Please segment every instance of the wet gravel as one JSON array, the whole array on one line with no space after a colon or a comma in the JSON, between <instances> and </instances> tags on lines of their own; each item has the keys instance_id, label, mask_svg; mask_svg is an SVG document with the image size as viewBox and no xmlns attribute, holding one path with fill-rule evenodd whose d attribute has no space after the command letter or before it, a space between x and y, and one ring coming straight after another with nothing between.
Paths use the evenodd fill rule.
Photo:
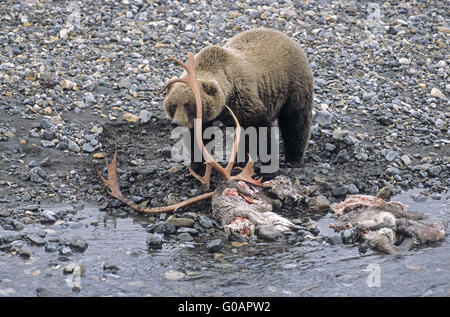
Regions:
<instances>
[{"instance_id":1,"label":"wet gravel","mask_svg":"<svg viewBox=\"0 0 450 317\"><path fill-rule=\"evenodd\" d=\"M263 1L192 3L188 1L100 1L90 2L25 0L13 4L0 2L0 191L0 250L26 259L34 257L29 248L37 245L50 254L56 254L55 263L69 262L73 255L89 250L89 243L75 233L79 226L97 226L96 220L85 224L84 204L90 201L115 218L135 217L135 213L119 202L105 196L92 170L92 165L103 166L105 157L110 157L116 148L119 152L118 176L123 192L137 203L159 206L195 196L204 192L203 187L191 177L182 164L172 161L167 153L176 140L170 140L171 128L162 108L163 96L158 93L166 80L180 73L180 69L160 62L167 57L185 58L187 51L197 52L206 45L223 45L228 38L244 30L262 26L277 29L296 39L306 52L315 77L314 126L304 165L297 168L287 168L282 155L279 173L289 176L302 184L317 186L310 200L300 206L284 208L284 215L304 226L304 230L281 238L290 241L331 241L320 235L313 220L327 212L327 204L357 193L393 195L412 188L421 189L412 199L420 202L431 200L445 200L450 183L449 134L450 100L449 67L449 5L441 1L392 1L376 4L365 1L277 1ZM208 201L181 209L175 217L167 215L146 216L147 245L150 249L177 242L203 242L207 251L213 254L220 253L225 245L254 242L225 236L218 223L209 216L210 208ZM275 239L268 228L257 239ZM51 228L64 228L70 235L53 234ZM114 263L105 263L105 272L117 272ZM49 205L59 204L57 210L45 208Z\"/></svg>"}]
</instances>

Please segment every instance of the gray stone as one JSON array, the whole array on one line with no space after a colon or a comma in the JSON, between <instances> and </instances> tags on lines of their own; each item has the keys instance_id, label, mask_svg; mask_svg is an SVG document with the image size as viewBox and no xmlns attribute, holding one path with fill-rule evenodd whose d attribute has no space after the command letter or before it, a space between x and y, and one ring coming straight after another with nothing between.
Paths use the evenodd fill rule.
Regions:
<instances>
[{"instance_id":1,"label":"gray stone","mask_svg":"<svg viewBox=\"0 0 450 317\"><path fill-rule=\"evenodd\" d=\"M163 235L161 234L149 234L147 237L146 242L149 248L161 248L163 243Z\"/></svg>"},{"instance_id":2,"label":"gray stone","mask_svg":"<svg viewBox=\"0 0 450 317\"><path fill-rule=\"evenodd\" d=\"M91 153L95 151L95 148L89 143L84 143L82 147L82 151L84 152Z\"/></svg>"},{"instance_id":3,"label":"gray stone","mask_svg":"<svg viewBox=\"0 0 450 317\"><path fill-rule=\"evenodd\" d=\"M142 110L139 112L139 116L141 123L145 123L149 122L154 115L153 114L153 113L147 110Z\"/></svg>"},{"instance_id":4,"label":"gray stone","mask_svg":"<svg viewBox=\"0 0 450 317\"><path fill-rule=\"evenodd\" d=\"M349 190L348 186L341 186L332 190L332 196L335 197L340 197L345 196L347 195Z\"/></svg>"},{"instance_id":5,"label":"gray stone","mask_svg":"<svg viewBox=\"0 0 450 317\"><path fill-rule=\"evenodd\" d=\"M335 145L330 143L326 143L325 146L325 150L329 152L331 152L335 150L336 148L336 146Z\"/></svg>"},{"instance_id":6,"label":"gray stone","mask_svg":"<svg viewBox=\"0 0 450 317\"><path fill-rule=\"evenodd\" d=\"M255 231L255 234L260 238L264 240L272 241L278 238L281 234L274 226L270 225L264 225L262 226L258 226Z\"/></svg>"},{"instance_id":7,"label":"gray stone","mask_svg":"<svg viewBox=\"0 0 450 317\"><path fill-rule=\"evenodd\" d=\"M129 89L130 88L132 83L131 83L130 79L126 78L121 78L118 83L118 87L121 88Z\"/></svg>"},{"instance_id":8,"label":"gray stone","mask_svg":"<svg viewBox=\"0 0 450 317\"><path fill-rule=\"evenodd\" d=\"M71 248L75 251L79 252L83 252L88 248L88 244L84 239L79 236L75 236L70 240L69 244Z\"/></svg>"},{"instance_id":9,"label":"gray stone","mask_svg":"<svg viewBox=\"0 0 450 317\"><path fill-rule=\"evenodd\" d=\"M222 239L214 239L208 243L206 247L207 247L208 252L212 253L219 252L223 247L223 243Z\"/></svg>"},{"instance_id":10,"label":"gray stone","mask_svg":"<svg viewBox=\"0 0 450 317\"><path fill-rule=\"evenodd\" d=\"M117 265L110 263L112 262L106 261L103 265L103 270L110 270L116 272L120 270L120 269Z\"/></svg>"},{"instance_id":11,"label":"gray stone","mask_svg":"<svg viewBox=\"0 0 450 317\"><path fill-rule=\"evenodd\" d=\"M181 241L188 242L193 241L193 237L188 233L186 232L182 232L184 233L181 233L177 235L177 239Z\"/></svg>"},{"instance_id":12,"label":"gray stone","mask_svg":"<svg viewBox=\"0 0 450 317\"><path fill-rule=\"evenodd\" d=\"M193 226L195 222L193 219L185 218L177 218L173 216L172 216L167 219L167 223L169 223L173 225L178 228L179 227L193 227Z\"/></svg>"},{"instance_id":13,"label":"gray stone","mask_svg":"<svg viewBox=\"0 0 450 317\"><path fill-rule=\"evenodd\" d=\"M177 233L189 233L191 235L198 235L199 231L193 228L185 227L180 227L179 229L178 227Z\"/></svg>"},{"instance_id":14,"label":"gray stone","mask_svg":"<svg viewBox=\"0 0 450 317\"><path fill-rule=\"evenodd\" d=\"M443 169L441 166L433 166L429 168L428 167L427 172L428 176L433 177L438 177L441 173Z\"/></svg>"},{"instance_id":15,"label":"gray stone","mask_svg":"<svg viewBox=\"0 0 450 317\"><path fill-rule=\"evenodd\" d=\"M201 215L198 217L198 221L201 226L207 229L213 227L213 223L211 219L205 216Z\"/></svg>"},{"instance_id":16,"label":"gray stone","mask_svg":"<svg viewBox=\"0 0 450 317\"><path fill-rule=\"evenodd\" d=\"M75 142L71 140L69 140L68 143L68 149L74 152L78 152L77 153L81 151L81 150L78 144Z\"/></svg>"},{"instance_id":17,"label":"gray stone","mask_svg":"<svg viewBox=\"0 0 450 317\"><path fill-rule=\"evenodd\" d=\"M30 243L38 246L42 246L45 245L46 241L42 238L39 236L35 234L31 234L26 236Z\"/></svg>"},{"instance_id":18,"label":"gray stone","mask_svg":"<svg viewBox=\"0 0 450 317\"><path fill-rule=\"evenodd\" d=\"M344 163L348 161L349 160L349 156L347 152L348 151L344 149L340 151L339 152L336 157L334 161L334 162L339 163Z\"/></svg>"}]
</instances>

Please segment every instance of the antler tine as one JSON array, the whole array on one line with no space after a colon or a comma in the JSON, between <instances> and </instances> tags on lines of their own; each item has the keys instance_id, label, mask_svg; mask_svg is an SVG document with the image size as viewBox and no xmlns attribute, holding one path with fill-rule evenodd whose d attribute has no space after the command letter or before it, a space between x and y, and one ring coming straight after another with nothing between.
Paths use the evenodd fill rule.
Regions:
<instances>
[{"instance_id":1,"label":"antler tine","mask_svg":"<svg viewBox=\"0 0 450 317\"><path fill-rule=\"evenodd\" d=\"M120 190L118 182L116 169L117 163L117 151L115 151L113 159L110 164L106 159L106 164L108 175L108 179L104 178L100 173L94 166L94 170L97 174L105 186L104 187L105 191L110 195L115 198L121 201L130 207L139 212L148 213L159 213L175 211L179 208L184 207L199 201L210 198L214 192L209 192L172 205L161 207L146 208L142 208L132 202L124 197Z\"/></svg>"},{"instance_id":2,"label":"antler tine","mask_svg":"<svg viewBox=\"0 0 450 317\"><path fill-rule=\"evenodd\" d=\"M237 151L240 139L240 135L241 127L238 120L232 110L226 105L225 106L229 111L234 120L236 125L235 136L232 151L230 155L229 160L225 169L226 172L230 175L232 169L234 165L237 153Z\"/></svg>"}]
</instances>

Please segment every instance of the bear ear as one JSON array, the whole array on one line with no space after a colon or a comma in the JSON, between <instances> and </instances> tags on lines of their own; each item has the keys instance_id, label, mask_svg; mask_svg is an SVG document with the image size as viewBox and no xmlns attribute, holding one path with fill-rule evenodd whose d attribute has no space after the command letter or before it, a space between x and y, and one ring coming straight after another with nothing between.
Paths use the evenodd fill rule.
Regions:
<instances>
[{"instance_id":1,"label":"bear ear","mask_svg":"<svg viewBox=\"0 0 450 317\"><path fill-rule=\"evenodd\" d=\"M201 86L205 93L206 93L213 96L217 93L218 87L218 82L215 80L203 80L199 82L201 82Z\"/></svg>"}]
</instances>

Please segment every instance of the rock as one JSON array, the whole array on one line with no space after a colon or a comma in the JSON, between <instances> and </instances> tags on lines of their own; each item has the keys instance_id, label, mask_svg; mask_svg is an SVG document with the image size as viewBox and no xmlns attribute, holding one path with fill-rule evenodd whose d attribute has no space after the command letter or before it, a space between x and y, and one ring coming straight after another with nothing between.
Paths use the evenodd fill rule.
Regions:
<instances>
[{"instance_id":1,"label":"rock","mask_svg":"<svg viewBox=\"0 0 450 317\"><path fill-rule=\"evenodd\" d=\"M357 189L356 185L352 184L348 184L350 185L347 185L348 190L348 194L353 195L358 194L359 192L358 187Z\"/></svg>"},{"instance_id":2,"label":"rock","mask_svg":"<svg viewBox=\"0 0 450 317\"><path fill-rule=\"evenodd\" d=\"M110 270L116 272L120 270L120 268L119 267L115 265L110 262L109 263L108 261L103 264L103 270Z\"/></svg>"},{"instance_id":3,"label":"rock","mask_svg":"<svg viewBox=\"0 0 450 317\"><path fill-rule=\"evenodd\" d=\"M129 78L121 78L118 83L118 87L121 88L129 89L130 88L132 83L131 82Z\"/></svg>"},{"instance_id":4,"label":"rock","mask_svg":"<svg viewBox=\"0 0 450 317\"><path fill-rule=\"evenodd\" d=\"M377 194L377 197L379 197L385 200L388 200L392 195L392 190L390 186L386 186L382 188L381 188Z\"/></svg>"},{"instance_id":5,"label":"rock","mask_svg":"<svg viewBox=\"0 0 450 317\"><path fill-rule=\"evenodd\" d=\"M315 197L307 198L306 201L308 208L309 211L314 212L322 212L328 210L330 206L330 202L328 200L325 196L317 196Z\"/></svg>"},{"instance_id":6,"label":"rock","mask_svg":"<svg viewBox=\"0 0 450 317\"><path fill-rule=\"evenodd\" d=\"M270 225L264 225L262 226L258 226L255 230L255 234L260 238L264 240L272 241L277 239L281 234L274 226Z\"/></svg>"},{"instance_id":7,"label":"rock","mask_svg":"<svg viewBox=\"0 0 450 317\"><path fill-rule=\"evenodd\" d=\"M173 225L178 228L181 227L193 227L193 226L195 222L193 219L185 218L176 218L176 217L172 215L167 220L167 222Z\"/></svg>"},{"instance_id":8,"label":"rock","mask_svg":"<svg viewBox=\"0 0 450 317\"><path fill-rule=\"evenodd\" d=\"M321 111L317 111L313 118L313 122L316 123L317 123L321 126L327 126L333 123L333 115L327 111L325 110L319 110Z\"/></svg>"},{"instance_id":9,"label":"rock","mask_svg":"<svg viewBox=\"0 0 450 317\"><path fill-rule=\"evenodd\" d=\"M87 104L88 105L97 103L97 101L92 93L88 92L84 94L84 100L85 104Z\"/></svg>"},{"instance_id":10,"label":"rock","mask_svg":"<svg viewBox=\"0 0 450 317\"><path fill-rule=\"evenodd\" d=\"M71 140L69 140L68 143L68 149L72 151L77 153L81 151L81 150L78 144Z\"/></svg>"},{"instance_id":11,"label":"rock","mask_svg":"<svg viewBox=\"0 0 450 317\"><path fill-rule=\"evenodd\" d=\"M69 256L73 254L73 252L71 248L67 246L63 247L59 249L59 254L65 256Z\"/></svg>"},{"instance_id":12,"label":"rock","mask_svg":"<svg viewBox=\"0 0 450 317\"><path fill-rule=\"evenodd\" d=\"M45 130L50 130L54 125L50 120L46 119L42 119L40 122L40 127Z\"/></svg>"},{"instance_id":13,"label":"rock","mask_svg":"<svg viewBox=\"0 0 450 317\"><path fill-rule=\"evenodd\" d=\"M3 207L0 207L0 217L9 217L11 215L10 211Z\"/></svg>"},{"instance_id":14,"label":"rock","mask_svg":"<svg viewBox=\"0 0 450 317\"><path fill-rule=\"evenodd\" d=\"M325 150L329 152L331 152L335 150L336 148L336 146L335 145L330 143L326 143L325 146Z\"/></svg>"},{"instance_id":15,"label":"rock","mask_svg":"<svg viewBox=\"0 0 450 317\"><path fill-rule=\"evenodd\" d=\"M408 65L410 64L410 60L406 58L399 58L398 61L401 65Z\"/></svg>"},{"instance_id":16,"label":"rock","mask_svg":"<svg viewBox=\"0 0 450 317\"><path fill-rule=\"evenodd\" d=\"M386 175L390 176L399 175L400 172L398 168L394 167L390 167L386 169L386 172L385 170Z\"/></svg>"},{"instance_id":17,"label":"rock","mask_svg":"<svg viewBox=\"0 0 450 317\"><path fill-rule=\"evenodd\" d=\"M123 114L123 119L128 122L133 123L135 123L139 121L139 117L131 113L126 112L126 113Z\"/></svg>"},{"instance_id":18,"label":"rock","mask_svg":"<svg viewBox=\"0 0 450 317\"><path fill-rule=\"evenodd\" d=\"M177 229L176 228L173 224L165 222L166 221L160 221L154 225L153 230L155 233L170 234L176 233Z\"/></svg>"},{"instance_id":19,"label":"rock","mask_svg":"<svg viewBox=\"0 0 450 317\"><path fill-rule=\"evenodd\" d=\"M149 248L161 248L163 243L163 235L161 234L149 234L147 237L146 242Z\"/></svg>"},{"instance_id":20,"label":"rock","mask_svg":"<svg viewBox=\"0 0 450 317\"><path fill-rule=\"evenodd\" d=\"M342 197L347 195L348 193L348 187L346 186L341 186L332 190L332 193L331 193L333 197Z\"/></svg>"},{"instance_id":21,"label":"rock","mask_svg":"<svg viewBox=\"0 0 450 317\"><path fill-rule=\"evenodd\" d=\"M84 275L86 271L84 264L80 263L70 263L63 268L63 274L74 274L74 275L79 277Z\"/></svg>"},{"instance_id":22,"label":"rock","mask_svg":"<svg viewBox=\"0 0 450 317\"><path fill-rule=\"evenodd\" d=\"M70 240L69 244L72 249L78 252L83 252L88 248L88 244L84 239L79 236L75 236Z\"/></svg>"},{"instance_id":23,"label":"rock","mask_svg":"<svg viewBox=\"0 0 450 317\"><path fill-rule=\"evenodd\" d=\"M428 167L427 172L428 176L433 177L438 177L441 173L443 169L441 166L433 166L429 168Z\"/></svg>"},{"instance_id":24,"label":"rock","mask_svg":"<svg viewBox=\"0 0 450 317\"><path fill-rule=\"evenodd\" d=\"M191 235L198 235L199 233L200 232L196 229L187 227L182 227L178 228L177 232L178 234L183 233L189 233Z\"/></svg>"},{"instance_id":25,"label":"rock","mask_svg":"<svg viewBox=\"0 0 450 317\"><path fill-rule=\"evenodd\" d=\"M444 93L442 93L439 89L435 88L432 88L431 92L430 93L431 96L442 99L446 99L447 98Z\"/></svg>"},{"instance_id":26,"label":"rock","mask_svg":"<svg viewBox=\"0 0 450 317\"><path fill-rule=\"evenodd\" d=\"M144 124L150 121L153 116L153 113L147 110L142 110L139 112L139 116L140 122Z\"/></svg>"},{"instance_id":27,"label":"rock","mask_svg":"<svg viewBox=\"0 0 450 317\"><path fill-rule=\"evenodd\" d=\"M205 216L201 215L198 217L198 221L201 226L207 229L213 227L213 223L211 219Z\"/></svg>"},{"instance_id":28,"label":"rock","mask_svg":"<svg viewBox=\"0 0 450 317\"><path fill-rule=\"evenodd\" d=\"M177 235L177 239L184 242L188 242L193 241L193 237L188 233L187 232L183 232Z\"/></svg>"},{"instance_id":29,"label":"rock","mask_svg":"<svg viewBox=\"0 0 450 317\"><path fill-rule=\"evenodd\" d=\"M344 150L340 150L336 157L334 161L336 163L346 163L349 159L350 158L348 154L347 150L343 149Z\"/></svg>"},{"instance_id":30,"label":"rock","mask_svg":"<svg viewBox=\"0 0 450 317\"><path fill-rule=\"evenodd\" d=\"M36 295L39 297L54 297L58 296L52 291L42 287L40 287L36 289Z\"/></svg>"},{"instance_id":31,"label":"rock","mask_svg":"<svg viewBox=\"0 0 450 317\"><path fill-rule=\"evenodd\" d=\"M31 234L26 236L26 237L30 242L30 243L34 245L41 246L45 245L46 241L42 238L39 236L34 234Z\"/></svg>"},{"instance_id":32,"label":"rock","mask_svg":"<svg viewBox=\"0 0 450 317\"><path fill-rule=\"evenodd\" d=\"M95 148L89 143L84 143L82 147L82 151L84 152L91 153L95 151Z\"/></svg>"},{"instance_id":33,"label":"rock","mask_svg":"<svg viewBox=\"0 0 450 317\"><path fill-rule=\"evenodd\" d=\"M219 252L223 247L223 240L221 239L214 239L208 243L206 247L208 251L208 252L213 253Z\"/></svg>"},{"instance_id":34,"label":"rock","mask_svg":"<svg viewBox=\"0 0 450 317\"><path fill-rule=\"evenodd\" d=\"M46 242L45 247L45 252L54 252L58 251L59 247L60 246L56 243L50 242Z\"/></svg>"},{"instance_id":35,"label":"rock","mask_svg":"<svg viewBox=\"0 0 450 317\"><path fill-rule=\"evenodd\" d=\"M386 153L385 157L387 161L391 162L395 160L396 158L400 156L400 153L398 151L392 150L388 150Z\"/></svg>"},{"instance_id":36,"label":"rock","mask_svg":"<svg viewBox=\"0 0 450 317\"><path fill-rule=\"evenodd\" d=\"M405 165L407 166L411 164L411 160L408 155L402 155L400 158Z\"/></svg>"},{"instance_id":37,"label":"rock","mask_svg":"<svg viewBox=\"0 0 450 317\"><path fill-rule=\"evenodd\" d=\"M164 273L164 277L168 280L172 280L173 281L183 279L185 277L185 273L174 270L170 270Z\"/></svg>"}]
</instances>

